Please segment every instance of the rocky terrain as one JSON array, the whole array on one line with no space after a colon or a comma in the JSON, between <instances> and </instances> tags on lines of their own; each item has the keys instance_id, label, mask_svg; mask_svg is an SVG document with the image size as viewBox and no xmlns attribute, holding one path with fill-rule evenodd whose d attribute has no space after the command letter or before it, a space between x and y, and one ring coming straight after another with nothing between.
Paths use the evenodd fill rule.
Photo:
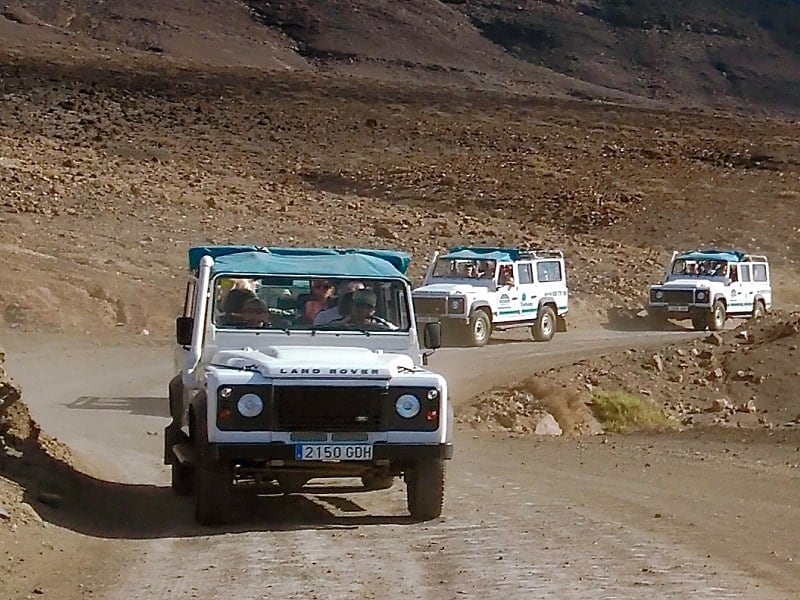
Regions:
<instances>
[{"instance_id":1,"label":"rocky terrain","mask_svg":"<svg viewBox=\"0 0 800 600\"><path fill-rule=\"evenodd\" d=\"M756 321L748 321L726 331L710 333L691 341L648 350L634 348L579 361L570 366L550 370L525 381L478 396L459 415L459 420L476 428L525 434L570 435L601 432L602 428L594 417L601 417L595 407L599 394L620 392L661 409L671 421L657 422L678 428L732 427L736 428L789 429L800 427L800 401L794 392L800 377L798 346L800 342L800 313L786 314L778 313ZM562 432L548 428L546 415L554 416ZM633 429L647 429L647 424Z\"/></svg>"}]
</instances>

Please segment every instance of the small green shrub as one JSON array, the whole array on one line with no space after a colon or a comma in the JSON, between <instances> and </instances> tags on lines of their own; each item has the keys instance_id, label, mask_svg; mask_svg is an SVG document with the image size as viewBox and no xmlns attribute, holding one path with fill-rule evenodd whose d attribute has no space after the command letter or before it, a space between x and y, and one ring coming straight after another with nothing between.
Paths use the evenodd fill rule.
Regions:
<instances>
[{"instance_id":1,"label":"small green shrub","mask_svg":"<svg viewBox=\"0 0 800 600\"><path fill-rule=\"evenodd\" d=\"M622 433L645 430L654 430L666 428L673 428L678 425L676 421L655 405L643 398L621 391L598 391L593 394L592 410L595 416L607 431Z\"/></svg>"}]
</instances>

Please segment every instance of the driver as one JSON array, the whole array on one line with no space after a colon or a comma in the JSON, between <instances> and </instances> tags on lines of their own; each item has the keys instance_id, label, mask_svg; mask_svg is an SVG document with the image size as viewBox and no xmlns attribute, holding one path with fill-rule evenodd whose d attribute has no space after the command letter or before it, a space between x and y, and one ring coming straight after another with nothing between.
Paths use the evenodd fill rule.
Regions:
<instances>
[{"instance_id":1,"label":"driver","mask_svg":"<svg viewBox=\"0 0 800 600\"><path fill-rule=\"evenodd\" d=\"M378 330L397 330L396 326L375 314L377 299L376 294L370 290L364 289L353 293L351 310L349 315L330 324L335 325L341 324L351 328L359 329Z\"/></svg>"}]
</instances>

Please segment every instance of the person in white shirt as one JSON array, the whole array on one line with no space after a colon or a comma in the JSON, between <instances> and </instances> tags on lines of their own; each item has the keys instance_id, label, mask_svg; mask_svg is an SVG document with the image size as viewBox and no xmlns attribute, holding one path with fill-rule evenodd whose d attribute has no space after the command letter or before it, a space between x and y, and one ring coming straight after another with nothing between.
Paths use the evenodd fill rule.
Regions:
<instances>
[{"instance_id":1,"label":"person in white shirt","mask_svg":"<svg viewBox=\"0 0 800 600\"><path fill-rule=\"evenodd\" d=\"M333 321L339 320L346 316L348 304L352 299L352 294L356 291L365 289L365 285L361 282L355 281L349 281L339 285L337 292L337 304L333 307L319 312L314 319L313 324L316 326L329 324Z\"/></svg>"}]
</instances>

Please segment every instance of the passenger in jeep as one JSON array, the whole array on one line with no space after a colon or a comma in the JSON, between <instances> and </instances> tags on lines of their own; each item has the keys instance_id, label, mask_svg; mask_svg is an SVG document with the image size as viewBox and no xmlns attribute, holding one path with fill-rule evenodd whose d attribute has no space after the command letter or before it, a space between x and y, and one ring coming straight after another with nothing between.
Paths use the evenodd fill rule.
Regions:
<instances>
[{"instance_id":1,"label":"passenger in jeep","mask_svg":"<svg viewBox=\"0 0 800 600\"><path fill-rule=\"evenodd\" d=\"M499 278L499 285L504 286L514 286L515 282L513 274L513 268L510 264L505 266L501 267Z\"/></svg>"},{"instance_id":2,"label":"passenger in jeep","mask_svg":"<svg viewBox=\"0 0 800 600\"><path fill-rule=\"evenodd\" d=\"M331 323L332 326L342 324L350 328L372 330L393 330L398 328L396 326L375 314L377 302L377 297L374 292L365 289L357 291L352 294L352 304L349 315L341 319Z\"/></svg>"},{"instance_id":3,"label":"passenger in jeep","mask_svg":"<svg viewBox=\"0 0 800 600\"><path fill-rule=\"evenodd\" d=\"M340 320L350 314L350 310L352 299L352 294L356 291L365 289L364 283L357 281L349 281L339 285L336 296L334 300L334 306L318 313L312 323L317 326L329 324L334 321Z\"/></svg>"},{"instance_id":4,"label":"passenger in jeep","mask_svg":"<svg viewBox=\"0 0 800 600\"><path fill-rule=\"evenodd\" d=\"M267 304L262 300L258 298L251 298L246 301L242 309L242 322L237 326L249 328L263 328L270 326L270 314Z\"/></svg>"}]
</instances>

